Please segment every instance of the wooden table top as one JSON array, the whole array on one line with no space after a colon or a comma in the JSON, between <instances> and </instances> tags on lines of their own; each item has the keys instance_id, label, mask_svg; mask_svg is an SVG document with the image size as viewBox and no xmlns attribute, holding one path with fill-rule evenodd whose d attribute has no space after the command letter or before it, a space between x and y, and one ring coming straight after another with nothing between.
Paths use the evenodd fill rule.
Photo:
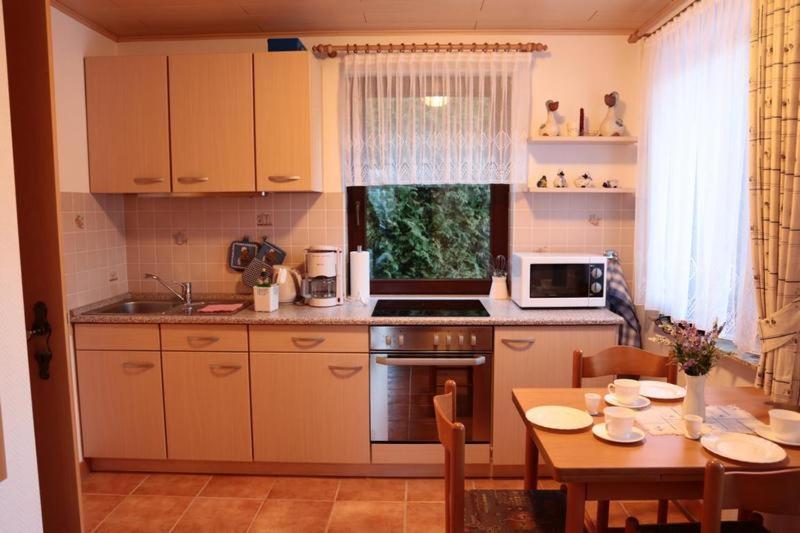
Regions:
<instances>
[{"instance_id":1,"label":"wooden table top","mask_svg":"<svg viewBox=\"0 0 800 533\"><path fill-rule=\"evenodd\" d=\"M766 465L757 465L732 462L715 456L703 448L699 441L689 440L682 436L668 435L654 436L647 433L643 442L627 445L609 443L594 436L590 428L576 432L555 432L535 427L524 416L528 409L542 405L563 405L585 410L584 397L585 392L606 393L605 389L590 388L572 389L517 388L512 390L513 401L520 415L528 427L540 452L553 470L554 478L560 482L623 481L694 481L702 479L706 462L713 458L719 459L731 470L757 470L800 467L800 447L784 447L788 456L783 462ZM718 388L708 387L706 391L706 405L736 405L749 412L761 421L768 422L767 396L759 389L752 387L732 387ZM651 405L680 405L680 402L663 402L654 400ZM602 416L594 417L596 424L604 421Z\"/></svg>"}]
</instances>

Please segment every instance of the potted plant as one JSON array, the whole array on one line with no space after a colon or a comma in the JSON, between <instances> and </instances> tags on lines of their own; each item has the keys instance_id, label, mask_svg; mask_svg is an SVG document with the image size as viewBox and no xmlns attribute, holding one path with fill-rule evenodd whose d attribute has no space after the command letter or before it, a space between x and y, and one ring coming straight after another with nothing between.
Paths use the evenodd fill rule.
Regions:
<instances>
[{"instance_id":1,"label":"potted plant","mask_svg":"<svg viewBox=\"0 0 800 533\"><path fill-rule=\"evenodd\" d=\"M650 339L671 348L670 358L672 363L677 365L679 370L683 371L686 377L686 394L683 404L683 413L696 415L705 418L705 401L704 397L705 383L708 374L718 361L720 353L716 343L724 326L719 324L715 321L711 329L706 331L698 329L694 324L686 321L672 322L669 316L661 316L656 321L656 325L663 333Z\"/></svg>"}]
</instances>

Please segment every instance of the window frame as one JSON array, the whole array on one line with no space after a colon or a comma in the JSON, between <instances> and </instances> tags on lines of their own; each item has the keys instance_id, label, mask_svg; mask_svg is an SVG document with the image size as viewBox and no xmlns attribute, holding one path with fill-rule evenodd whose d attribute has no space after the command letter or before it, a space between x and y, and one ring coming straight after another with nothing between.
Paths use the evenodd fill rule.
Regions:
<instances>
[{"instance_id":1,"label":"window frame","mask_svg":"<svg viewBox=\"0 0 800 533\"><path fill-rule=\"evenodd\" d=\"M488 295L491 281L487 271L487 279L424 279L370 280L370 289L372 294L392 295L403 294L437 295L450 294ZM490 184L490 248L491 258L498 255L509 256L509 211L510 184ZM366 186L349 186L346 191L347 226L348 234L348 249L353 252L360 246L366 250Z\"/></svg>"}]
</instances>

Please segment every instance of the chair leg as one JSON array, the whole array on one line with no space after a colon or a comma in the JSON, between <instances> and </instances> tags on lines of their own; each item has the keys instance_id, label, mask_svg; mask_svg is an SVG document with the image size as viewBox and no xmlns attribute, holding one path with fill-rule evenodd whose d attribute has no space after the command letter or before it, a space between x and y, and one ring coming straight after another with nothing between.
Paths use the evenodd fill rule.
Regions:
<instances>
[{"instance_id":1,"label":"chair leg","mask_svg":"<svg viewBox=\"0 0 800 533\"><path fill-rule=\"evenodd\" d=\"M607 533L608 529L609 519L610 502L607 500L602 500L597 502L596 523L596 529L597 533Z\"/></svg>"},{"instance_id":2,"label":"chair leg","mask_svg":"<svg viewBox=\"0 0 800 533\"><path fill-rule=\"evenodd\" d=\"M639 529L639 524L638 520L634 517L629 517L626 519L624 533L638 533Z\"/></svg>"},{"instance_id":3,"label":"chair leg","mask_svg":"<svg viewBox=\"0 0 800 533\"><path fill-rule=\"evenodd\" d=\"M668 522L668 518L669 500L658 500L657 519L657 524L665 524Z\"/></svg>"}]
</instances>

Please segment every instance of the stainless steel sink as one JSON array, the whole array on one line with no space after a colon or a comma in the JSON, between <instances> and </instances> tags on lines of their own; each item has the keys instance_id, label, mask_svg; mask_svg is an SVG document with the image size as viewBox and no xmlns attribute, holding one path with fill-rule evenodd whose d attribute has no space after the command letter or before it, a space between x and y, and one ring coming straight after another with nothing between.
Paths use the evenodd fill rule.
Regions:
<instances>
[{"instance_id":1,"label":"stainless steel sink","mask_svg":"<svg viewBox=\"0 0 800 533\"><path fill-rule=\"evenodd\" d=\"M90 314L163 314L180 304L173 301L150 301L128 300L111 304L91 312Z\"/></svg>"}]
</instances>

